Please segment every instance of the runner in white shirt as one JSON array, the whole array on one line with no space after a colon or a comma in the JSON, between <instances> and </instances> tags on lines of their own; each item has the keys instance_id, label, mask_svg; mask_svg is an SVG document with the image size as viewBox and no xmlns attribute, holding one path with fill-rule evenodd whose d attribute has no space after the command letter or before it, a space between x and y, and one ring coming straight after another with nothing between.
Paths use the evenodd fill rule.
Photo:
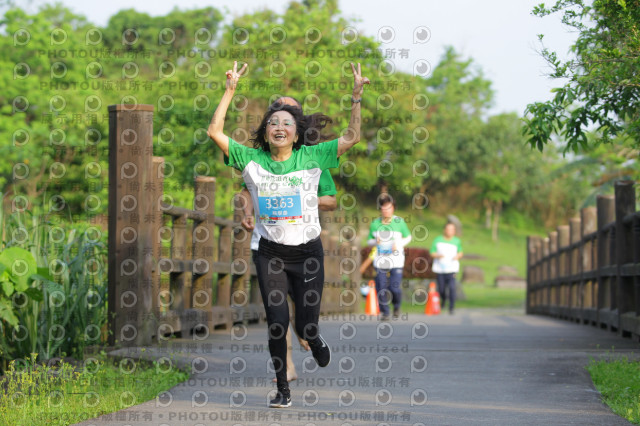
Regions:
<instances>
[{"instance_id":1,"label":"runner in white shirt","mask_svg":"<svg viewBox=\"0 0 640 426\"><path fill-rule=\"evenodd\" d=\"M258 280L267 317L271 358L276 372L278 393L270 403L269 407L287 407L291 405L290 391L286 375L286 331L289 324L289 314L286 297L291 289L296 310L296 331L308 342L315 359L322 368L329 364L331 356L329 347L320 334L318 323L324 278L323 257L317 206L317 190L322 170L338 166L338 158L360 140L360 103L364 85L370 81L361 75L360 65L352 68L354 84L350 122L343 136L338 139L312 146L304 146L304 137L308 137L307 128L301 109L287 105L276 111L268 110L253 138L254 148L249 148L235 142L224 133L224 120L238 81L246 69L246 64L238 71L236 61L232 69L227 71L226 89L209 125L208 135L225 154L225 163L241 171L258 217L255 227L261 238L258 250Z\"/></svg>"},{"instance_id":2,"label":"runner in white shirt","mask_svg":"<svg viewBox=\"0 0 640 426\"><path fill-rule=\"evenodd\" d=\"M455 235L456 231L456 226L452 223L447 223L444 228L443 235L436 237L432 243L430 253L434 260L433 262L432 269L436 276L441 303L443 310L446 301L449 300L449 310L450 314L454 314L454 309L456 294L456 281L455 276L459 271L460 265L459 261L464 255L460 239Z\"/></svg>"},{"instance_id":3,"label":"runner in white shirt","mask_svg":"<svg viewBox=\"0 0 640 426\"><path fill-rule=\"evenodd\" d=\"M256 268L260 236L255 230L255 221L253 204L250 194L245 185L239 194L245 217L241 220L241 225L248 231L252 232L251 245L252 258ZM336 209L337 203L335 195L337 191L329 170L324 170L321 175L318 190L318 209L324 211L332 211ZM329 117L320 113L316 113L309 115L304 115L308 125L308 131L311 137L305 144L313 145L329 139L329 135L323 134L323 129L332 122ZM295 321L295 305L289 303L291 325L287 330L287 353L286 357L287 381L297 380L297 373L292 357L292 351L293 347L291 330ZM300 102L291 97L281 97L272 103L268 108L274 110L280 110L284 104L302 108ZM310 350L308 343L302 337L297 335L301 348L306 351ZM278 382L274 377L273 381Z\"/></svg>"}]
</instances>

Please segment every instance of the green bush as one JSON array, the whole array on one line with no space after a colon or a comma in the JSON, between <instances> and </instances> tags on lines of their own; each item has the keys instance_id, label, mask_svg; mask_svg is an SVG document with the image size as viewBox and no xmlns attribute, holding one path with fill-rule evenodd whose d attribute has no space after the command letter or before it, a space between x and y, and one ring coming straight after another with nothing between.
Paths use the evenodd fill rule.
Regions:
<instances>
[{"instance_id":1,"label":"green bush","mask_svg":"<svg viewBox=\"0 0 640 426\"><path fill-rule=\"evenodd\" d=\"M25 359L35 352L41 360L62 356L70 356L81 358L85 347L104 342L107 316L106 298L107 282L105 237L99 229L85 225L58 223L46 215L32 215L28 212L17 212L10 215L0 215L0 227L3 237L0 255L0 366L5 371L8 360Z\"/></svg>"}]
</instances>

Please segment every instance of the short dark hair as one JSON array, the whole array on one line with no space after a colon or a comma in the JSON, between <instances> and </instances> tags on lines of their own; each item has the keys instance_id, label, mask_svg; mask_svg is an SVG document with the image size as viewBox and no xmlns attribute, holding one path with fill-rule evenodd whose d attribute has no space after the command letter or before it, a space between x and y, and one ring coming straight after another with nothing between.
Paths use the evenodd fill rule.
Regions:
<instances>
[{"instance_id":1,"label":"short dark hair","mask_svg":"<svg viewBox=\"0 0 640 426\"><path fill-rule=\"evenodd\" d=\"M395 201L389 194L383 194L379 196L378 201L378 208L380 208L384 205L390 203L395 207L396 206Z\"/></svg>"}]
</instances>

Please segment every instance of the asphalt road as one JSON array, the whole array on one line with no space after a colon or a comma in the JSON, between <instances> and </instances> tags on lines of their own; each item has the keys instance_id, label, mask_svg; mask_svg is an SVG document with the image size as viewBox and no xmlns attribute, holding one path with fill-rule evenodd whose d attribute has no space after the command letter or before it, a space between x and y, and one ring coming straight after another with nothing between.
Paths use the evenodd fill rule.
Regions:
<instances>
[{"instance_id":1,"label":"asphalt road","mask_svg":"<svg viewBox=\"0 0 640 426\"><path fill-rule=\"evenodd\" d=\"M169 425L174 426L219 425L479 425L625 425L630 423L612 413L602 402L585 368L591 358L623 356L640 358L640 344L595 327L537 316L461 310L455 316L444 314L438 316L410 315L385 323L364 315L338 315L321 318L321 332L332 348L332 362L325 368L318 368L308 352L300 351L296 342L293 355L299 377L290 384L293 403L291 408L269 409L266 404L275 391L270 368L265 324L237 326L230 330L216 330L206 337L171 340L163 347L144 350L144 357L167 357L173 364L190 367L193 377L154 400L80 424L85 425ZM138 356L136 350L120 350L120 356Z\"/></svg>"}]
</instances>

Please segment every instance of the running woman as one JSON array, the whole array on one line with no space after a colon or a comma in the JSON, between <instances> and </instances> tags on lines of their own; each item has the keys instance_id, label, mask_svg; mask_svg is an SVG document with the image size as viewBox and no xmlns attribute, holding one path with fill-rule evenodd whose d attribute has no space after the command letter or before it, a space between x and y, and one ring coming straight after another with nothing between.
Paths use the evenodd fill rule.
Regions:
<instances>
[{"instance_id":1,"label":"running woman","mask_svg":"<svg viewBox=\"0 0 640 426\"><path fill-rule=\"evenodd\" d=\"M250 194L243 182L243 189L239 194L241 198L244 214L241 224L246 230L252 232L251 247L253 262L257 265L257 259L260 236L255 229L254 209ZM318 197L318 209L324 211L334 211L337 206L336 195L337 191L332 177L328 169L322 172L317 193ZM322 133L323 129L331 122L330 118L320 112L310 115L304 115L311 135L304 143L311 146L329 139L329 136ZM286 338L287 342L287 381L297 380L297 373L292 357L292 335L291 330L295 321L295 305L289 304L291 326L287 330ZM272 110L280 110L284 104L302 108L300 102L291 97L280 97L268 107ZM306 351L310 350L308 343L300 336L296 334L301 348ZM277 382L276 377L272 381Z\"/></svg>"},{"instance_id":2,"label":"running woman","mask_svg":"<svg viewBox=\"0 0 640 426\"><path fill-rule=\"evenodd\" d=\"M224 133L224 120L239 79L246 69L247 63L239 70L235 61L233 68L227 71L225 92L213 116L207 134L224 153L226 164L241 171L259 218L255 226L260 236L257 260L258 280L267 318L270 352L277 379L277 393L269 407L290 407L291 399L286 370L286 331L289 325L289 312L285 297L291 292L296 307L295 324L297 333L307 341L318 365L325 368L332 358L329 346L321 336L318 323L324 279L323 256L318 215L317 189L322 170L338 167L338 158L360 140L361 109L360 105L364 84L369 84L369 79L362 76L360 64L351 66L354 78L350 121L344 135L331 141L307 147L304 142L309 136L308 125L300 108L284 104L281 110L268 110L253 137L253 149L236 143Z\"/></svg>"}]
</instances>

